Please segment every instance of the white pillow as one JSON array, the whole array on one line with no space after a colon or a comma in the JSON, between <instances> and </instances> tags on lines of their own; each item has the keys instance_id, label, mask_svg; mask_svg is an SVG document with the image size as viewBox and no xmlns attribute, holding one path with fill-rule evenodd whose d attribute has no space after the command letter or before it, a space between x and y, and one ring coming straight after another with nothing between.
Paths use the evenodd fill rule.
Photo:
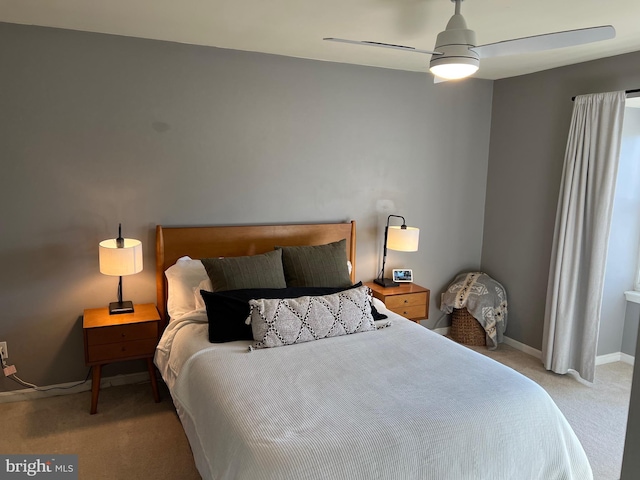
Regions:
<instances>
[{"instance_id":1,"label":"white pillow","mask_svg":"<svg viewBox=\"0 0 640 480\"><path fill-rule=\"evenodd\" d=\"M208 278L202 281L201 281L199 285L195 288L194 292L195 310L206 310L206 306L203 298L199 291L204 290L212 293L213 289L211 280Z\"/></svg>"},{"instance_id":2,"label":"white pillow","mask_svg":"<svg viewBox=\"0 0 640 480\"><path fill-rule=\"evenodd\" d=\"M167 310L170 318L173 319L177 318L196 309L194 291L203 280L207 280L208 278L205 268L200 260L194 260L187 256L179 258L176 263L167 269L165 273L168 283L168 291Z\"/></svg>"},{"instance_id":3,"label":"white pillow","mask_svg":"<svg viewBox=\"0 0 640 480\"><path fill-rule=\"evenodd\" d=\"M212 284L201 261L192 259L188 256L184 256L177 260L176 264L168 268L165 272L168 282L168 295L167 308L170 319L173 319L195 310L205 310L206 306L199 290L213 291ZM346 261L350 274L353 266L350 261Z\"/></svg>"}]
</instances>

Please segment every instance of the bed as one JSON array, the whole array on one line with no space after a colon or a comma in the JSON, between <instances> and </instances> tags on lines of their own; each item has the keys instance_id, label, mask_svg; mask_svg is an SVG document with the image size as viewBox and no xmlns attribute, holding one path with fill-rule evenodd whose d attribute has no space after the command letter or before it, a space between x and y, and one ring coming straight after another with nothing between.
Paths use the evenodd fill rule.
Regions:
<instances>
[{"instance_id":1,"label":"bed","mask_svg":"<svg viewBox=\"0 0 640 480\"><path fill-rule=\"evenodd\" d=\"M238 257L266 254L278 246L310 246L342 241L350 267L349 280L355 283L355 222L324 224L211 227L156 227L158 307L166 326L154 359L170 392L193 452L196 466L204 479L298 480L335 479L527 479L592 479L592 472L584 450L561 412L543 389L515 371L385 309L384 304L368 296L376 310L388 318L374 321L375 329L272 348L250 349L251 340L210 343L207 310L197 303L199 286L193 289L194 304L177 313L167 270L174 265L203 258ZM258 307L252 302L251 319Z\"/></svg>"}]
</instances>

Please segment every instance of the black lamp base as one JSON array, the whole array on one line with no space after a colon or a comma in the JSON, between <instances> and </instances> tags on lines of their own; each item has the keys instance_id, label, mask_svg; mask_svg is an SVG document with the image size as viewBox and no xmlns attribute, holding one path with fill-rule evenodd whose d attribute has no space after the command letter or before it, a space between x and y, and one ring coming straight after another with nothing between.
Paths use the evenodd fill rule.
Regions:
<instances>
[{"instance_id":1,"label":"black lamp base","mask_svg":"<svg viewBox=\"0 0 640 480\"><path fill-rule=\"evenodd\" d=\"M375 283L385 288L394 287L396 287L400 285L399 283L395 282L391 279L387 278L384 278L380 279L375 279L374 282Z\"/></svg>"},{"instance_id":2,"label":"black lamp base","mask_svg":"<svg viewBox=\"0 0 640 480\"><path fill-rule=\"evenodd\" d=\"M112 315L114 314L133 313L134 309L132 301L125 301L121 302L113 302L109 303L109 314Z\"/></svg>"}]
</instances>

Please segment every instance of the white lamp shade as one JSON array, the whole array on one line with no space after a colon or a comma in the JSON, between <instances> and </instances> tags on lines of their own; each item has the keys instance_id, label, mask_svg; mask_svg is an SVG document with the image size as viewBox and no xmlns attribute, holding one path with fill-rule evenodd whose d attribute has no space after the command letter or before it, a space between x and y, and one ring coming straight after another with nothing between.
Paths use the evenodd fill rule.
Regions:
<instances>
[{"instance_id":1,"label":"white lamp shade","mask_svg":"<svg viewBox=\"0 0 640 480\"><path fill-rule=\"evenodd\" d=\"M143 258L142 245L139 240L134 239L124 238L124 248L117 248L116 239L110 239L100 242L99 247L100 272L105 275L120 276L135 274L143 271Z\"/></svg>"},{"instance_id":2,"label":"white lamp shade","mask_svg":"<svg viewBox=\"0 0 640 480\"><path fill-rule=\"evenodd\" d=\"M419 238L419 228L411 227L407 227L403 229L399 226L389 226L387 237L387 248L393 250L398 251L413 252L418 250Z\"/></svg>"}]
</instances>

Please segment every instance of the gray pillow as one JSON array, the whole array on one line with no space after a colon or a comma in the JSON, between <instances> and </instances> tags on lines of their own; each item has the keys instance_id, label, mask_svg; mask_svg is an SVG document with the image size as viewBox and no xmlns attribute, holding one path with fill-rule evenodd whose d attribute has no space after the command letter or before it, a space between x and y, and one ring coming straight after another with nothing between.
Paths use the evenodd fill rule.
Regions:
<instances>
[{"instance_id":1,"label":"gray pillow","mask_svg":"<svg viewBox=\"0 0 640 480\"><path fill-rule=\"evenodd\" d=\"M368 287L362 286L333 294L321 296L308 296L284 299L253 299L249 301L251 314L249 320L255 342L251 348L267 348L306 342L326 338L374 330L376 327L371 312L371 299Z\"/></svg>"},{"instance_id":2,"label":"gray pillow","mask_svg":"<svg viewBox=\"0 0 640 480\"><path fill-rule=\"evenodd\" d=\"M345 239L324 245L310 246L274 247L282 250L282 260L287 287L347 287L352 284L347 265L346 240Z\"/></svg>"},{"instance_id":3,"label":"gray pillow","mask_svg":"<svg viewBox=\"0 0 640 480\"><path fill-rule=\"evenodd\" d=\"M254 288L286 288L286 283L283 268L281 251L275 250L264 254L248 256L215 258L206 258L201 260L211 281L214 292L221 291Z\"/></svg>"}]
</instances>

